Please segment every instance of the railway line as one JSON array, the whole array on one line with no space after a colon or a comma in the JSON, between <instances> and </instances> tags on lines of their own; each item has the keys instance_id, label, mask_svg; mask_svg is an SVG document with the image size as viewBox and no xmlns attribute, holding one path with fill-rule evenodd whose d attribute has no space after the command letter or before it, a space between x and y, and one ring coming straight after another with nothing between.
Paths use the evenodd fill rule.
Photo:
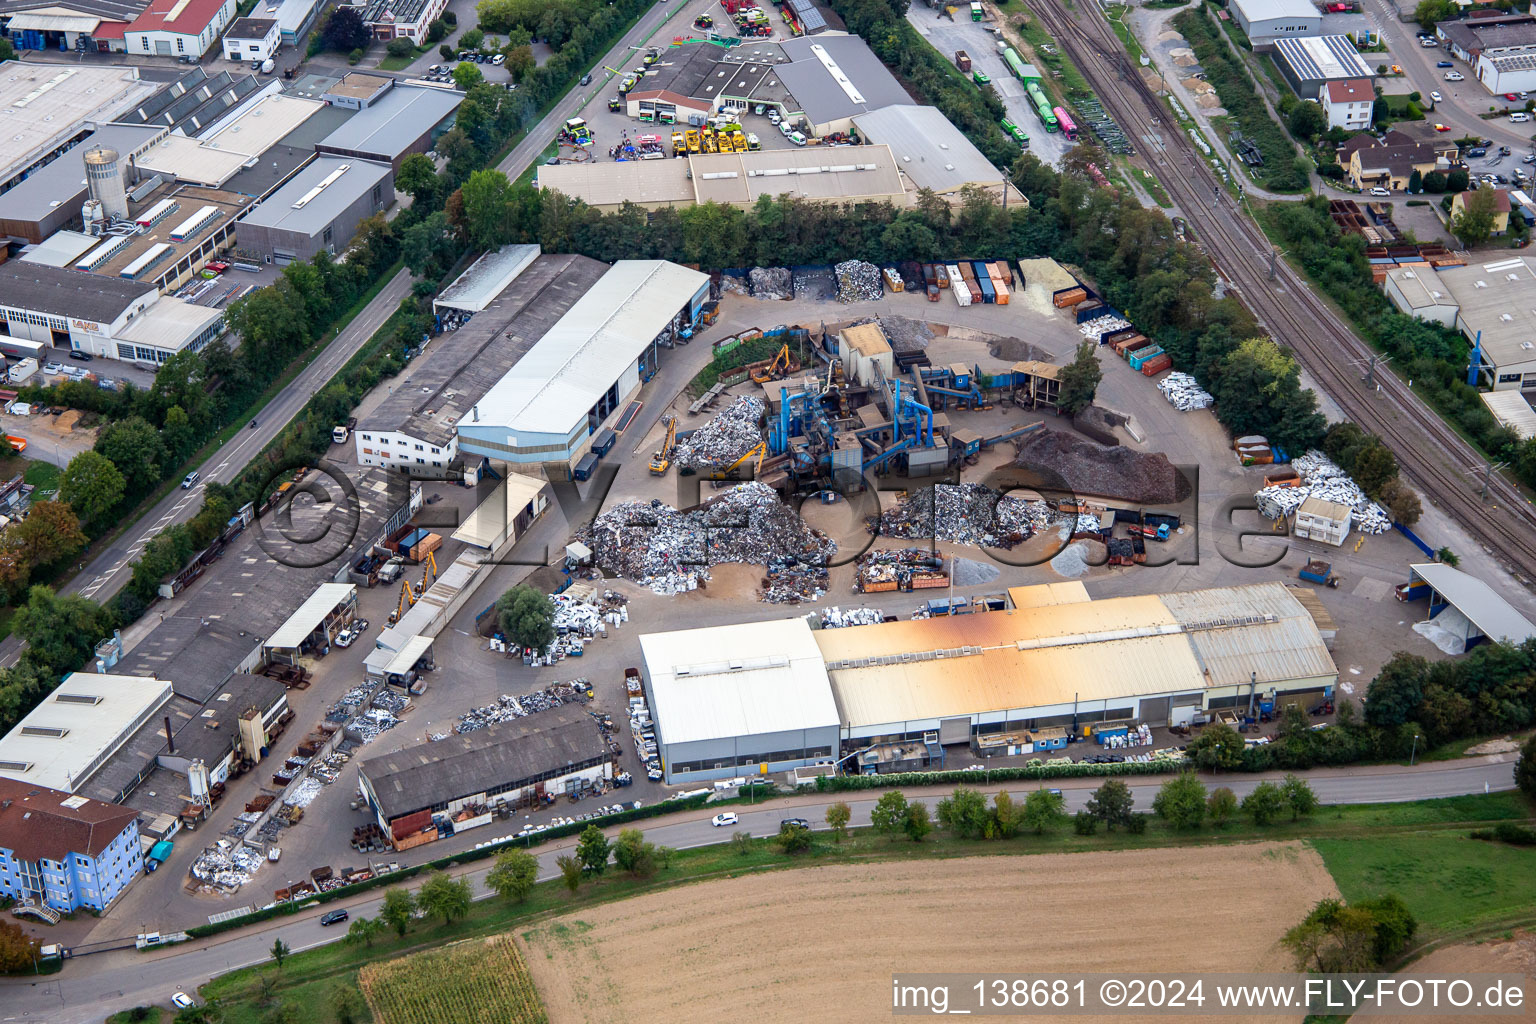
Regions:
<instances>
[{"instance_id":1,"label":"railway line","mask_svg":"<svg viewBox=\"0 0 1536 1024\"><path fill-rule=\"evenodd\" d=\"M1166 118L1166 108L1132 65L1096 3L1089 1L1068 12L1055 0L1031 0L1028 5L1089 82L1106 109L1139 144L1137 159L1159 178L1221 272L1277 341L1291 349L1303 367L1355 423L1390 443L1402 471L1418 484L1426 499L1441 508L1528 586L1536 579L1536 510L1516 487L1494 474L1487 503L1480 499L1482 457L1398 378L1384 369L1376 374L1376 386L1367 387L1363 373L1373 354L1369 346L1282 260L1276 260L1275 281L1269 281L1271 243L1252 219L1234 203L1182 128Z\"/></svg>"}]
</instances>

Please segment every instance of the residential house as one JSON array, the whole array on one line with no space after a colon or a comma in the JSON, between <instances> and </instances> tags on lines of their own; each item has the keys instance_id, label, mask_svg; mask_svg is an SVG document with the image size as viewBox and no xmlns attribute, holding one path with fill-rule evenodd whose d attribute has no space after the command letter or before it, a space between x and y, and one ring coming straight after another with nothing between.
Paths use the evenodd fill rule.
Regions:
<instances>
[{"instance_id":1,"label":"residential house","mask_svg":"<svg viewBox=\"0 0 1536 1024\"><path fill-rule=\"evenodd\" d=\"M1416 170L1421 176L1436 170L1448 170L1449 159L1439 153L1433 144L1408 140L1395 132L1390 132L1381 141L1368 135L1356 136L1341 146L1339 160L1344 167L1349 181L1357 188L1384 187L1398 190L1405 189Z\"/></svg>"},{"instance_id":2,"label":"residential house","mask_svg":"<svg viewBox=\"0 0 1536 1024\"><path fill-rule=\"evenodd\" d=\"M44 905L63 914L81 909L106 910L145 868L137 821L137 810L9 778L0 778L0 895L16 901Z\"/></svg>"},{"instance_id":3,"label":"residential house","mask_svg":"<svg viewBox=\"0 0 1536 1024\"><path fill-rule=\"evenodd\" d=\"M386 41L396 38L408 38L417 46L426 45L428 27L433 20L439 17L447 6L447 0L369 0L360 5L365 25L374 38Z\"/></svg>"},{"instance_id":4,"label":"residential house","mask_svg":"<svg viewBox=\"0 0 1536 1024\"><path fill-rule=\"evenodd\" d=\"M1495 203L1492 236L1502 236L1508 232L1511 207L1509 192L1505 190L1493 190ZM1456 217L1465 212L1466 207L1465 200L1474 192L1459 192L1452 197L1450 213L1453 224Z\"/></svg>"},{"instance_id":5,"label":"residential house","mask_svg":"<svg viewBox=\"0 0 1536 1024\"><path fill-rule=\"evenodd\" d=\"M1320 89L1318 99L1326 114L1328 126L1354 131L1369 129L1372 123L1372 113L1375 95L1371 82L1366 79L1349 79L1341 81L1329 81Z\"/></svg>"}]
</instances>

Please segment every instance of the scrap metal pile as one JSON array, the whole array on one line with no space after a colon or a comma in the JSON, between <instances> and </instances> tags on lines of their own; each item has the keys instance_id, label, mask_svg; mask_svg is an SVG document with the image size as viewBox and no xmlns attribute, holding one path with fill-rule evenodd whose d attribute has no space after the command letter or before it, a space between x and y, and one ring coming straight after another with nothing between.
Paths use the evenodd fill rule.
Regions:
<instances>
[{"instance_id":1,"label":"scrap metal pile","mask_svg":"<svg viewBox=\"0 0 1536 1024\"><path fill-rule=\"evenodd\" d=\"M1254 496L1260 513L1270 520L1291 516L1308 496L1347 505L1354 510L1353 527L1366 535L1379 535L1391 529L1391 516L1379 505L1368 498L1361 488L1322 452L1314 449L1293 460L1292 466L1303 479L1299 486L1269 486L1258 491Z\"/></svg>"},{"instance_id":2,"label":"scrap metal pile","mask_svg":"<svg viewBox=\"0 0 1536 1024\"><path fill-rule=\"evenodd\" d=\"M207 885L226 892L233 892L250 881L255 872L266 862L261 851L238 840L222 838L200 853L191 866L190 872L193 878Z\"/></svg>"},{"instance_id":3,"label":"scrap metal pile","mask_svg":"<svg viewBox=\"0 0 1536 1024\"><path fill-rule=\"evenodd\" d=\"M944 570L945 561L929 549L919 548L901 549L872 549L860 557L854 583L855 592L869 593L919 589L948 584L948 575Z\"/></svg>"},{"instance_id":4,"label":"scrap metal pile","mask_svg":"<svg viewBox=\"0 0 1536 1024\"><path fill-rule=\"evenodd\" d=\"M700 427L685 441L677 445L674 460L680 469L725 471L755 447L764 442L761 424L767 404L759 397L744 396L738 398L707 423Z\"/></svg>"},{"instance_id":5,"label":"scrap metal pile","mask_svg":"<svg viewBox=\"0 0 1536 1024\"><path fill-rule=\"evenodd\" d=\"M882 536L927 539L982 546L1009 548L1026 540L1058 519L1058 514L1044 502L1002 495L981 484L964 483L957 485L940 484L909 492L907 499L881 514L878 523L870 523L871 530Z\"/></svg>"},{"instance_id":6,"label":"scrap metal pile","mask_svg":"<svg viewBox=\"0 0 1536 1024\"><path fill-rule=\"evenodd\" d=\"M805 561L797 557L774 557L767 565L768 573L757 592L758 599L767 603L797 604L803 601L814 601L824 596L830 578L823 558Z\"/></svg>"},{"instance_id":7,"label":"scrap metal pile","mask_svg":"<svg viewBox=\"0 0 1536 1024\"><path fill-rule=\"evenodd\" d=\"M1158 383L1158 389L1171 404L1180 411L1189 411L1205 409L1214 404L1214 397L1203 389L1192 375L1175 371L1170 373Z\"/></svg>"},{"instance_id":8,"label":"scrap metal pile","mask_svg":"<svg viewBox=\"0 0 1536 1024\"><path fill-rule=\"evenodd\" d=\"M755 267L750 270L749 275L750 288L754 297L761 300L787 300L793 297L794 287L792 273L788 268L769 268Z\"/></svg>"},{"instance_id":9,"label":"scrap metal pile","mask_svg":"<svg viewBox=\"0 0 1536 1024\"><path fill-rule=\"evenodd\" d=\"M855 608L844 608L833 606L820 611L819 616L822 629L842 628L863 625L878 624L884 621L884 613L879 610L865 607Z\"/></svg>"},{"instance_id":10,"label":"scrap metal pile","mask_svg":"<svg viewBox=\"0 0 1536 1024\"><path fill-rule=\"evenodd\" d=\"M858 260L849 260L835 265L834 270L838 285L837 300L843 303L877 300L883 295L883 288L879 269L873 264Z\"/></svg>"},{"instance_id":11,"label":"scrap metal pile","mask_svg":"<svg viewBox=\"0 0 1536 1024\"><path fill-rule=\"evenodd\" d=\"M586 703L591 685L588 679L583 678L568 682L557 682L539 691L520 696L501 695L495 704L474 708L461 715L454 731L458 734L469 733L493 725L511 721L567 704ZM434 735L434 739L445 738Z\"/></svg>"},{"instance_id":12,"label":"scrap metal pile","mask_svg":"<svg viewBox=\"0 0 1536 1024\"><path fill-rule=\"evenodd\" d=\"M673 594L692 590L709 577L709 565L733 562L766 566L774 558L793 557L812 562L824 561L837 549L834 541L810 527L781 501L772 489L756 481L735 486L697 509L682 513L658 500L621 503L595 519L579 539L594 551L594 562L614 574L646 585L657 594Z\"/></svg>"},{"instance_id":13,"label":"scrap metal pile","mask_svg":"<svg viewBox=\"0 0 1536 1024\"><path fill-rule=\"evenodd\" d=\"M1090 338L1097 341L1107 334L1130 327L1130 322L1117 315L1106 314L1084 321L1078 325L1080 333L1084 338Z\"/></svg>"}]
</instances>

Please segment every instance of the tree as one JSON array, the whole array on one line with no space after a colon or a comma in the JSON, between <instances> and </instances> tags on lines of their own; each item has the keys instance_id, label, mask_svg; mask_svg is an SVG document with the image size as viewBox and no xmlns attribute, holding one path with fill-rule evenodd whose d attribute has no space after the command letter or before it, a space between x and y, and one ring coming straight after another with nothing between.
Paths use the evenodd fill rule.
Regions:
<instances>
[{"instance_id":1,"label":"tree","mask_svg":"<svg viewBox=\"0 0 1536 1024\"><path fill-rule=\"evenodd\" d=\"M467 879L455 879L446 872L440 870L433 873L421 887L417 895L417 903L425 913L441 915L445 925L469 913L472 900L471 885Z\"/></svg>"},{"instance_id":2,"label":"tree","mask_svg":"<svg viewBox=\"0 0 1536 1024\"><path fill-rule=\"evenodd\" d=\"M1263 781L1242 801L1241 806L1243 812L1249 815L1255 825L1265 826L1274 822L1283 811L1287 804L1286 797L1280 786L1268 781Z\"/></svg>"},{"instance_id":3,"label":"tree","mask_svg":"<svg viewBox=\"0 0 1536 1024\"><path fill-rule=\"evenodd\" d=\"M31 504L26 518L10 527L4 536L11 546L29 567L49 565L71 557L85 546L87 539L80 527L79 519L70 505L55 501L41 501Z\"/></svg>"},{"instance_id":4,"label":"tree","mask_svg":"<svg viewBox=\"0 0 1536 1024\"><path fill-rule=\"evenodd\" d=\"M1064 799L1062 794L1039 788L1026 795L1021 815L1021 822L1024 827L1039 835L1056 826L1064 816Z\"/></svg>"},{"instance_id":5,"label":"tree","mask_svg":"<svg viewBox=\"0 0 1536 1024\"><path fill-rule=\"evenodd\" d=\"M1491 187L1486 185L1468 194L1463 193L1461 201L1462 209L1452 219L1450 225L1452 233L1468 247L1475 247L1484 243L1490 238L1494 229L1497 209L1497 192Z\"/></svg>"},{"instance_id":6,"label":"tree","mask_svg":"<svg viewBox=\"0 0 1536 1024\"><path fill-rule=\"evenodd\" d=\"M496 603L499 625L508 642L517 646L542 652L553 642L555 635L554 622L554 606L546 594L526 584L520 584L502 594Z\"/></svg>"},{"instance_id":7,"label":"tree","mask_svg":"<svg viewBox=\"0 0 1536 1024\"><path fill-rule=\"evenodd\" d=\"M513 208L510 183L503 173L492 169L473 172L460 188L465 224L471 242L479 248L495 248L514 240L514 233L512 220Z\"/></svg>"},{"instance_id":8,"label":"tree","mask_svg":"<svg viewBox=\"0 0 1536 1024\"><path fill-rule=\"evenodd\" d=\"M446 214L440 209L404 230L402 235L401 254L406 265L414 275L428 282L436 280L457 258L460 246L456 231L449 225Z\"/></svg>"},{"instance_id":9,"label":"tree","mask_svg":"<svg viewBox=\"0 0 1536 1024\"><path fill-rule=\"evenodd\" d=\"M95 644L109 635L114 624L111 614L95 603L78 595L57 595L48 587L36 585L27 590L27 602L16 609L13 630L28 642L30 660L59 674L76 669L87 662L94 650Z\"/></svg>"},{"instance_id":10,"label":"tree","mask_svg":"<svg viewBox=\"0 0 1536 1024\"><path fill-rule=\"evenodd\" d=\"M280 938L274 940L269 953L280 969L290 952L290 948L286 942Z\"/></svg>"},{"instance_id":11,"label":"tree","mask_svg":"<svg viewBox=\"0 0 1536 1024\"><path fill-rule=\"evenodd\" d=\"M561 874L561 881L571 894L575 894L582 881L582 867L580 861L575 857L568 855L559 855L556 862Z\"/></svg>"},{"instance_id":12,"label":"tree","mask_svg":"<svg viewBox=\"0 0 1536 1024\"><path fill-rule=\"evenodd\" d=\"M1238 810L1238 803L1232 789L1223 786L1212 790L1207 801L1206 811L1207 815L1218 828L1224 828L1227 823Z\"/></svg>"},{"instance_id":13,"label":"tree","mask_svg":"<svg viewBox=\"0 0 1536 1024\"><path fill-rule=\"evenodd\" d=\"M1122 780L1110 779L1101 785L1087 803L1087 811L1097 819L1104 822L1108 830L1113 831L1117 825L1127 824L1130 819L1134 799L1128 787Z\"/></svg>"},{"instance_id":14,"label":"tree","mask_svg":"<svg viewBox=\"0 0 1536 1024\"><path fill-rule=\"evenodd\" d=\"M370 946L374 940L381 932L385 926L385 922L378 918L360 917L351 920L345 941L351 944L361 944L365 946Z\"/></svg>"},{"instance_id":15,"label":"tree","mask_svg":"<svg viewBox=\"0 0 1536 1024\"><path fill-rule=\"evenodd\" d=\"M808 828L793 822L784 822L781 826L780 830L774 840L784 854L793 856L810 850L812 843L812 834Z\"/></svg>"},{"instance_id":16,"label":"tree","mask_svg":"<svg viewBox=\"0 0 1536 1024\"><path fill-rule=\"evenodd\" d=\"M1404 652L1397 652L1381 669L1369 685L1365 697L1364 716L1367 724L1387 728L1398 727L1416 718L1424 699L1424 689L1429 670L1429 663L1422 657Z\"/></svg>"},{"instance_id":17,"label":"tree","mask_svg":"<svg viewBox=\"0 0 1536 1024\"><path fill-rule=\"evenodd\" d=\"M358 990L350 985L338 984L332 988L329 1000L331 1013L338 1024L355 1024L367 1018L366 1004Z\"/></svg>"},{"instance_id":18,"label":"tree","mask_svg":"<svg viewBox=\"0 0 1536 1024\"><path fill-rule=\"evenodd\" d=\"M538 864L536 858L525 850L510 850L499 854L494 865L487 874L486 886L503 898L519 903L526 901L531 894L537 879Z\"/></svg>"},{"instance_id":19,"label":"tree","mask_svg":"<svg viewBox=\"0 0 1536 1024\"><path fill-rule=\"evenodd\" d=\"M95 522L117 505L125 492L125 482L122 475L109 459L95 451L83 451L72 458L61 475L59 497L71 506L83 522Z\"/></svg>"},{"instance_id":20,"label":"tree","mask_svg":"<svg viewBox=\"0 0 1536 1024\"><path fill-rule=\"evenodd\" d=\"M1300 816L1310 815L1319 805L1318 797L1306 781L1292 774L1287 774L1280 786L1286 802L1292 813L1292 821L1298 820Z\"/></svg>"},{"instance_id":21,"label":"tree","mask_svg":"<svg viewBox=\"0 0 1536 1024\"><path fill-rule=\"evenodd\" d=\"M505 59L505 66L513 82L521 83L536 69L536 61L532 53L530 46L525 44L516 46L508 45L503 51Z\"/></svg>"},{"instance_id":22,"label":"tree","mask_svg":"<svg viewBox=\"0 0 1536 1024\"><path fill-rule=\"evenodd\" d=\"M369 32L363 20L360 6L340 5L332 9L321 30L321 41L327 49L345 52L367 47L370 40Z\"/></svg>"},{"instance_id":23,"label":"tree","mask_svg":"<svg viewBox=\"0 0 1536 1024\"><path fill-rule=\"evenodd\" d=\"M1254 337L1243 341L1220 361L1208 386L1222 412L1223 421L1230 431L1241 434L1261 432L1286 448L1303 449L1315 445L1324 432L1324 419L1317 410L1315 394L1301 387L1298 363L1268 338Z\"/></svg>"},{"instance_id":24,"label":"tree","mask_svg":"<svg viewBox=\"0 0 1536 1024\"><path fill-rule=\"evenodd\" d=\"M1074 415L1093 402L1102 372L1096 357L1096 344L1091 341L1086 341L1078 346L1073 362L1061 368L1059 375L1060 388L1058 402L1059 409L1069 415Z\"/></svg>"},{"instance_id":25,"label":"tree","mask_svg":"<svg viewBox=\"0 0 1536 1024\"><path fill-rule=\"evenodd\" d=\"M36 955L39 949L39 942L28 935L21 926L12 921L0 921L0 972L16 973L26 969L33 969Z\"/></svg>"},{"instance_id":26,"label":"tree","mask_svg":"<svg viewBox=\"0 0 1536 1024\"><path fill-rule=\"evenodd\" d=\"M906 814L902 826L902 830L907 837L915 843L921 843L931 832L933 827L927 805L921 802L914 801L908 805Z\"/></svg>"},{"instance_id":27,"label":"tree","mask_svg":"<svg viewBox=\"0 0 1536 1024\"><path fill-rule=\"evenodd\" d=\"M1288 120L1288 125L1293 136L1304 142L1310 141L1328 130L1327 117L1319 103L1312 102L1298 102L1291 111Z\"/></svg>"},{"instance_id":28,"label":"tree","mask_svg":"<svg viewBox=\"0 0 1536 1024\"><path fill-rule=\"evenodd\" d=\"M1422 514L1422 506L1416 493L1399 478L1388 481L1381 489L1380 500L1395 521L1405 526L1411 526L1418 522Z\"/></svg>"},{"instance_id":29,"label":"tree","mask_svg":"<svg viewBox=\"0 0 1536 1024\"><path fill-rule=\"evenodd\" d=\"M1432 171L1423 177L1423 191L1432 194L1442 194L1447 190L1448 178L1446 172Z\"/></svg>"},{"instance_id":30,"label":"tree","mask_svg":"<svg viewBox=\"0 0 1536 1024\"><path fill-rule=\"evenodd\" d=\"M1098 818L1088 810L1080 810L1073 818L1073 826L1075 834L1084 836L1093 835L1097 830Z\"/></svg>"},{"instance_id":31,"label":"tree","mask_svg":"<svg viewBox=\"0 0 1536 1024\"><path fill-rule=\"evenodd\" d=\"M1401 953L1416 932L1416 922L1404 903L1392 893L1349 905L1337 899L1326 899L1319 902L1301 923L1289 930L1281 939L1281 944L1291 952L1299 969L1331 973L1371 972L1382 968Z\"/></svg>"},{"instance_id":32,"label":"tree","mask_svg":"<svg viewBox=\"0 0 1536 1024\"><path fill-rule=\"evenodd\" d=\"M615 865L637 878L646 878L655 873L658 865L658 858L655 846L644 840L643 833L638 829L623 829L613 847Z\"/></svg>"},{"instance_id":33,"label":"tree","mask_svg":"<svg viewBox=\"0 0 1536 1024\"><path fill-rule=\"evenodd\" d=\"M273 1006L261 1017L261 1024L304 1024L309 1017L301 1010L298 1004L284 1000Z\"/></svg>"},{"instance_id":34,"label":"tree","mask_svg":"<svg viewBox=\"0 0 1536 1024\"><path fill-rule=\"evenodd\" d=\"M600 876L605 872L612 845L597 825L588 825L579 836L575 854L581 863L585 873L595 876Z\"/></svg>"},{"instance_id":35,"label":"tree","mask_svg":"<svg viewBox=\"0 0 1536 1024\"><path fill-rule=\"evenodd\" d=\"M752 852L753 844L750 832L745 830L737 830L732 833L731 840L732 847L739 856L746 857Z\"/></svg>"},{"instance_id":36,"label":"tree","mask_svg":"<svg viewBox=\"0 0 1536 1024\"><path fill-rule=\"evenodd\" d=\"M892 790L881 795L871 813L871 824L875 831L894 839L903 829L907 817L908 805L906 798L899 790Z\"/></svg>"},{"instance_id":37,"label":"tree","mask_svg":"<svg viewBox=\"0 0 1536 1024\"><path fill-rule=\"evenodd\" d=\"M982 838L988 834L991 823L984 796L977 790L962 786L955 788L951 796L939 800L936 809L936 816L939 823L960 838L973 839Z\"/></svg>"},{"instance_id":38,"label":"tree","mask_svg":"<svg viewBox=\"0 0 1536 1024\"><path fill-rule=\"evenodd\" d=\"M1153 803L1154 812L1177 829L1197 828L1202 822L1207 808L1207 796L1205 786L1193 772L1185 772L1163 783Z\"/></svg>"},{"instance_id":39,"label":"tree","mask_svg":"<svg viewBox=\"0 0 1536 1024\"><path fill-rule=\"evenodd\" d=\"M142 417L134 416L108 425L99 435L94 449L112 462L121 473L128 488L133 491L145 490L159 481L162 464L166 461L167 453L159 432Z\"/></svg>"},{"instance_id":40,"label":"tree","mask_svg":"<svg viewBox=\"0 0 1536 1024\"><path fill-rule=\"evenodd\" d=\"M412 56L415 52L415 45L408 37L397 37L386 43L386 51L389 56L397 58L404 58Z\"/></svg>"},{"instance_id":41,"label":"tree","mask_svg":"<svg viewBox=\"0 0 1536 1024\"><path fill-rule=\"evenodd\" d=\"M465 62L460 62L454 68L451 74L457 87L467 93L476 85L483 81L484 77L480 69L477 65Z\"/></svg>"},{"instance_id":42,"label":"tree","mask_svg":"<svg viewBox=\"0 0 1536 1024\"><path fill-rule=\"evenodd\" d=\"M999 791L994 797L994 803L992 814L996 837L1004 839L1012 838L1018 832L1020 808L1006 791Z\"/></svg>"},{"instance_id":43,"label":"tree","mask_svg":"<svg viewBox=\"0 0 1536 1024\"><path fill-rule=\"evenodd\" d=\"M1414 11L1414 20L1427 31L1433 29L1438 22L1451 19L1455 16L1456 8L1453 0L1420 0Z\"/></svg>"},{"instance_id":44,"label":"tree","mask_svg":"<svg viewBox=\"0 0 1536 1024\"><path fill-rule=\"evenodd\" d=\"M379 912L380 919L395 931L398 937L403 937L409 928L416 912L417 904L415 895L405 888L392 888L387 891Z\"/></svg>"},{"instance_id":45,"label":"tree","mask_svg":"<svg viewBox=\"0 0 1536 1024\"><path fill-rule=\"evenodd\" d=\"M1518 789L1529 797L1536 798L1536 733L1525 741L1514 767L1514 780Z\"/></svg>"},{"instance_id":46,"label":"tree","mask_svg":"<svg viewBox=\"0 0 1536 1024\"><path fill-rule=\"evenodd\" d=\"M1446 193L1456 193L1466 191L1470 185L1470 174L1466 169L1456 168L1447 173Z\"/></svg>"},{"instance_id":47,"label":"tree","mask_svg":"<svg viewBox=\"0 0 1536 1024\"><path fill-rule=\"evenodd\" d=\"M452 60L455 55L455 51L453 47L445 43L439 46L438 50L440 57L446 60Z\"/></svg>"},{"instance_id":48,"label":"tree","mask_svg":"<svg viewBox=\"0 0 1536 1024\"><path fill-rule=\"evenodd\" d=\"M448 26L440 16L431 20L428 25L427 36L427 40L428 44L432 44L437 43L445 37L448 32Z\"/></svg>"},{"instance_id":49,"label":"tree","mask_svg":"<svg viewBox=\"0 0 1536 1024\"><path fill-rule=\"evenodd\" d=\"M846 837L851 816L851 809L845 801L837 801L826 808L825 818L834 835L835 841L840 842ZM1533 773L1536 773L1536 766L1533 766Z\"/></svg>"},{"instance_id":50,"label":"tree","mask_svg":"<svg viewBox=\"0 0 1536 1024\"><path fill-rule=\"evenodd\" d=\"M14 60L16 55L15 50L9 39L0 39L0 62Z\"/></svg>"},{"instance_id":51,"label":"tree","mask_svg":"<svg viewBox=\"0 0 1536 1024\"><path fill-rule=\"evenodd\" d=\"M1410 194L1417 194L1423 191L1423 178L1421 172L1415 168L1412 172L1409 179L1406 191Z\"/></svg>"},{"instance_id":52,"label":"tree","mask_svg":"<svg viewBox=\"0 0 1536 1024\"><path fill-rule=\"evenodd\" d=\"M1236 769L1241 766L1243 753L1246 745L1241 735L1229 725L1219 722L1208 726L1188 744L1186 752L1199 769L1212 771Z\"/></svg>"},{"instance_id":53,"label":"tree","mask_svg":"<svg viewBox=\"0 0 1536 1024\"><path fill-rule=\"evenodd\" d=\"M474 50L478 49L484 40L485 34L483 30L477 27L469 29L463 33L460 39L460 44L463 49Z\"/></svg>"},{"instance_id":54,"label":"tree","mask_svg":"<svg viewBox=\"0 0 1536 1024\"><path fill-rule=\"evenodd\" d=\"M414 201L425 204L430 202L435 196L438 184L437 168L431 158L422 153L411 153L402 160L400 173L396 177L396 187L412 196Z\"/></svg>"}]
</instances>

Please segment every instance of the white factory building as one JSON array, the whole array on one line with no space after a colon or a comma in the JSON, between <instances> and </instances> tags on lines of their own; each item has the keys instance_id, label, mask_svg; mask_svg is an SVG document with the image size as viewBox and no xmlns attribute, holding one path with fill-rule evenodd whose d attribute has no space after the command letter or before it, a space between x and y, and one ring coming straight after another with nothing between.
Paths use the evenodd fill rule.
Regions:
<instances>
[{"instance_id":1,"label":"white factory building","mask_svg":"<svg viewBox=\"0 0 1536 1024\"><path fill-rule=\"evenodd\" d=\"M1316 35L1321 31L1323 19L1318 9L1308 0L1231 0L1228 9L1232 17L1248 38L1256 50L1270 47L1277 39Z\"/></svg>"},{"instance_id":2,"label":"white factory building","mask_svg":"<svg viewBox=\"0 0 1536 1024\"><path fill-rule=\"evenodd\" d=\"M572 464L589 450L592 437L620 415L642 386L642 374L655 367L659 337L695 320L708 294L709 276L669 262L656 260L624 260L616 262L457 424L460 451L522 466L542 466L552 479L565 479Z\"/></svg>"},{"instance_id":3,"label":"white factory building","mask_svg":"<svg viewBox=\"0 0 1536 1024\"><path fill-rule=\"evenodd\" d=\"M1536 305L1536 259L1516 256L1495 262L1434 270L1422 267L1390 269L1383 285L1387 297L1400 312L1457 329L1478 350L1481 383L1496 390L1536 391Z\"/></svg>"},{"instance_id":4,"label":"white factory building","mask_svg":"<svg viewBox=\"0 0 1536 1024\"><path fill-rule=\"evenodd\" d=\"M87 783L91 776L143 727L162 711L173 696L172 682L147 676L74 672L0 740L0 776L72 793Z\"/></svg>"},{"instance_id":5,"label":"white factory building","mask_svg":"<svg viewBox=\"0 0 1536 1024\"><path fill-rule=\"evenodd\" d=\"M1047 752L1099 730L1186 723L1227 708L1314 702L1332 691L1338 675L1326 642L1334 627L1312 594L1277 582L1176 593L1091 600L1081 581L1011 588L1006 610L813 631L804 618L642 636L643 676L668 783L727 777L855 757L860 771L885 771L942 762L944 747L957 744L1018 753ZM826 749L834 728L838 739L830 755Z\"/></svg>"},{"instance_id":6,"label":"white factory building","mask_svg":"<svg viewBox=\"0 0 1536 1024\"><path fill-rule=\"evenodd\" d=\"M1529 91L1536 88L1536 46L1526 45L1486 49L1479 54L1473 66L1474 77L1492 94Z\"/></svg>"}]
</instances>

